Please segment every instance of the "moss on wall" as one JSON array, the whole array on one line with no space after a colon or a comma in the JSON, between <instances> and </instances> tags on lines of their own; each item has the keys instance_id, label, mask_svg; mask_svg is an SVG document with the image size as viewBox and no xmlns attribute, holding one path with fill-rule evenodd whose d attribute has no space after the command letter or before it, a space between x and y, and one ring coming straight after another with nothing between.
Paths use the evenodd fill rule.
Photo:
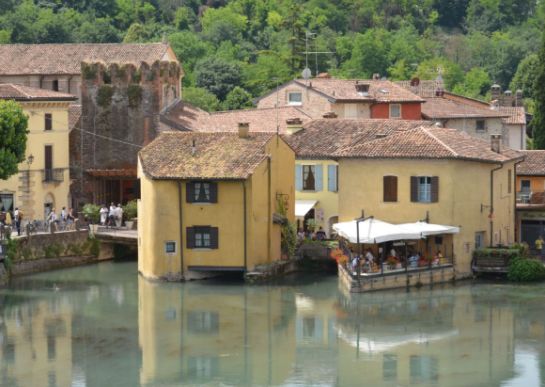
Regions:
<instances>
[{"instance_id":1,"label":"moss on wall","mask_svg":"<svg viewBox=\"0 0 545 387\"><path fill-rule=\"evenodd\" d=\"M104 108L109 106L111 103L112 98L114 91L113 87L110 85L103 85L99 87L97 95L97 101L96 101L98 105Z\"/></svg>"},{"instance_id":2,"label":"moss on wall","mask_svg":"<svg viewBox=\"0 0 545 387\"><path fill-rule=\"evenodd\" d=\"M129 107L130 107L134 108L139 106L142 99L142 88L140 85L136 84L132 84L130 85L129 85L127 90Z\"/></svg>"}]
</instances>

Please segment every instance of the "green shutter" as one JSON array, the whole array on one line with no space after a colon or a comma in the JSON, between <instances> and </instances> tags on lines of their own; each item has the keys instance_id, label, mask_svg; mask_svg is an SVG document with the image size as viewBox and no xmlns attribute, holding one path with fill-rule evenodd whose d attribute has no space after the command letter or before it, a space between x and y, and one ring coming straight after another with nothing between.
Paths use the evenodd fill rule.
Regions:
<instances>
[{"instance_id":1,"label":"green shutter","mask_svg":"<svg viewBox=\"0 0 545 387\"><path fill-rule=\"evenodd\" d=\"M188 249L193 249L194 247L194 228L190 227L187 227L186 230L186 245Z\"/></svg>"},{"instance_id":2,"label":"green shutter","mask_svg":"<svg viewBox=\"0 0 545 387\"><path fill-rule=\"evenodd\" d=\"M338 171L338 167L335 165L328 165L328 191L332 192L336 192L338 191L338 187L337 185L338 179L337 175Z\"/></svg>"},{"instance_id":3,"label":"green shutter","mask_svg":"<svg viewBox=\"0 0 545 387\"><path fill-rule=\"evenodd\" d=\"M317 191L318 192L323 190L323 168L321 164L317 165L315 165L315 191Z\"/></svg>"}]
</instances>

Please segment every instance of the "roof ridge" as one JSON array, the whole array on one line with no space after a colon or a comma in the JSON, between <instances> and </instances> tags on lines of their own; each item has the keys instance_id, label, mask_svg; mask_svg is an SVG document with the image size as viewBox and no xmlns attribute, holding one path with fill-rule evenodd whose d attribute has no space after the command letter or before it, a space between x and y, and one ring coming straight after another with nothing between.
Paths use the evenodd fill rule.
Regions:
<instances>
[{"instance_id":1,"label":"roof ridge","mask_svg":"<svg viewBox=\"0 0 545 387\"><path fill-rule=\"evenodd\" d=\"M264 108L255 107L247 109L244 109L226 110L209 112L210 115L241 112L252 111L272 110L275 109L287 109L298 108L295 106L280 106L276 107L262 107Z\"/></svg>"},{"instance_id":2,"label":"roof ridge","mask_svg":"<svg viewBox=\"0 0 545 387\"><path fill-rule=\"evenodd\" d=\"M428 130L430 128L426 128L422 126L417 129L419 129L423 130L425 133L436 141L438 142L450 152L451 152L453 156L457 157L461 156L456 152L449 146L443 141L441 140L436 136ZM449 130L451 129L447 129L445 130Z\"/></svg>"}]
</instances>

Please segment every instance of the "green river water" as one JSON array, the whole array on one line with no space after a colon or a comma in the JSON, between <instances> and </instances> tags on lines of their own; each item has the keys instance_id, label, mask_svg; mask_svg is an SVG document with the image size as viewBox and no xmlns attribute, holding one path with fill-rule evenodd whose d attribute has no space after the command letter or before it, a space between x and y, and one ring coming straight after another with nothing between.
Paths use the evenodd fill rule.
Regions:
<instances>
[{"instance_id":1,"label":"green river water","mask_svg":"<svg viewBox=\"0 0 545 387\"><path fill-rule=\"evenodd\" d=\"M526 387L545 385L545 285L523 285L463 282L457 285L410 291L391 291L345 297L339 290L336 277L295 277L275 286L253 286L215 281L168 284L153 283L137 277L136 262L108 263L45 273L14 280L8 288L0 289L0 386L267 386L517 386Z\"/></svg>"}]
</instances>

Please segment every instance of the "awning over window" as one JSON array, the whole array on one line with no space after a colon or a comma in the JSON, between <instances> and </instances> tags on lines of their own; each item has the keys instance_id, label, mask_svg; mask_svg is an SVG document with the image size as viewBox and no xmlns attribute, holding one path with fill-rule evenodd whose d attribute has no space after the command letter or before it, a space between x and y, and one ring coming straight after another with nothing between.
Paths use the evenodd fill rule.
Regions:
<instances>
[{"instance_id":1,"label":"awning over window","mask_svg":"<svg viewBox=\"0 0 545 387\"><path fill-rule=\"evenodd\" d=\"M428 223L419 221L420 222L400 224L400 226L406 229L421 233L423 237L435 235L448 234L456 234L460 232L460 227L432 224Z\"/></svg>"},{"instance_id":2,"label":"awning over window","mask_svg":"<svg viewBox=\"0 0 545 387\"><path fill-rule=\"evenodd\" d=\"M315 200L296 200L295 203L295 216L298 217L303 217L316 205L317 201Z\"/></svg>"}]
</instances>

